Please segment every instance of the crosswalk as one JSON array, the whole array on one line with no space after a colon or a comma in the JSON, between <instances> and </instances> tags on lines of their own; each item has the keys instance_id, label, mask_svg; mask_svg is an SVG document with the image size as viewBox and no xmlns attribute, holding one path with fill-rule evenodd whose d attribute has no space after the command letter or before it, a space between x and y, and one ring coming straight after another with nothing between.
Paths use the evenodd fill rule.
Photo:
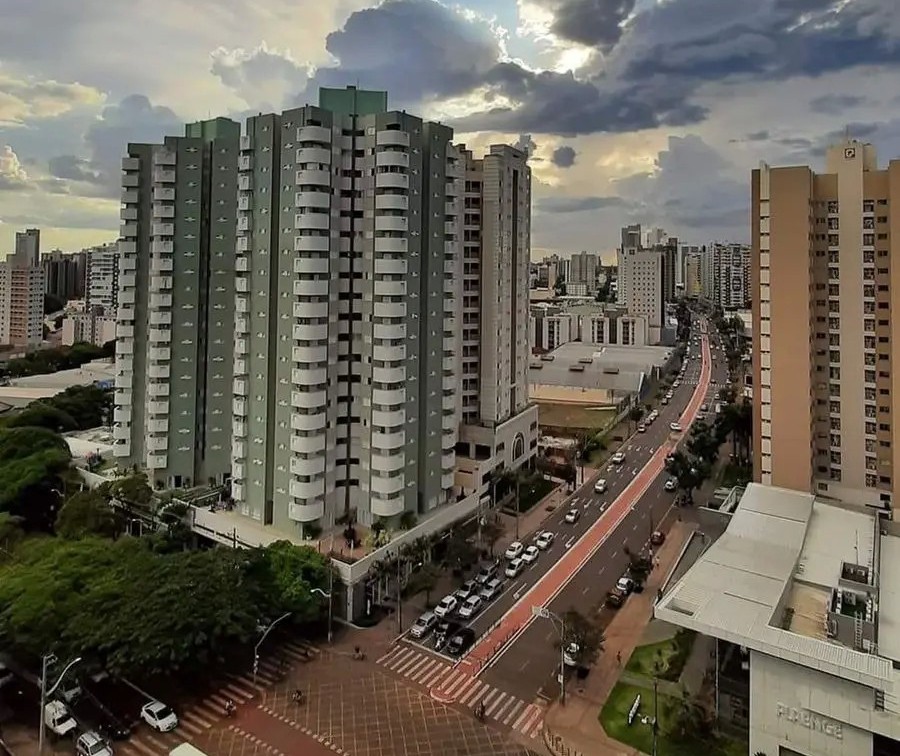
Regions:
<instances>
[{"instance_id":1,"label":"crosswalk","mask_svg":"<svg viewBox=\"0 0 900 756\"><path fill-rule=\"evenodd\" d=\"M127 741L114 744L115 753L130 756L164 756L181 743L198 740L226 716L225 705L230 698L239 706L250 701L261 691L277 683L282 675L276 660L262 658L255 679L251 671L241 675L229 675L227 681L203 700L177 712L179 717L179 725L173 732L159 733L142 724ZM290 662L306 661L309 654L315 654L319 652L314 646L298 641L288 641L279 647L279 653Z\"/></svg>"},{"instance_id":2,"label":"crosswalk","mask_svg":"<svg viewBox=\"0 0 900 756\"><path fill-rule=\"evenodd\" d=\"M534 704L530 704L473 676L464 668L454 666L443 658L406 644L399 644L378 660L378 664L410 681L431 689L439 689L443 700L450 700L469 709L473 709L480 704L484 705L486 718L530 738L538 738L543 724L543 708Z\"/></svg>"}]
</instances>

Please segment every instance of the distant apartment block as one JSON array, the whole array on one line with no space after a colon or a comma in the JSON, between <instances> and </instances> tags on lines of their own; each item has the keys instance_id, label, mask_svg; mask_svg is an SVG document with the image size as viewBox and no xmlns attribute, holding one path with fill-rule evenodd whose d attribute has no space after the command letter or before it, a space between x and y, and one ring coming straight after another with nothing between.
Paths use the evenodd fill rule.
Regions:
<instances>
[{"instance_id":1,"label":"distant apartment block","mask_svg":"<svg viewBox=\"0 0 900 756\"><path fill-rule=\"evenodd\" d=\"M674 260L669 260L665 248L657 247L652 249L630 246L619 247L617 255L618 265L617 302L627 308L629 313L645 318L649 329L648 337L653 345L659 343L665 318L665 293L666 281L671 279L674 289ZM623 242L640 240L640 232L630 227L622 232Z\"/></svg>"},{"instance_id":2,"label":"distant apartment block","mask_svg":"<svg viewBox=\"0 0 900 756\"><path fill-rule=\"evenodd\" d=\"M567 293L572 293L568 290L571 285L584 285L586 295L591 296L596 292L600 259L598 254L584 252L572 254L569 264L569 275L566 281Z\"/></svg>"},{"instance_id":3,"label":"distant apartment block","mask_svg":"<svg viewBox=\"0 0 900 756\"><path fill-rule=\"evenodd\" d=\"M561 345L579 339L580 323L580 317L575 313L559 312L557 308L536 308L532 310L530 318L530 340L532 353L538 354L551 351Z\"/></svg>"},{"instance_id":4,"label":"distant apartment block","mask_svg":"<svg viewBox=\"0 0 900 756\"><path fill-rule=\"evenodd\" d=\"M644 316L631 314L627 312L608 309L603 313L588 315L582 315L580 319L580 340L585 343L601 345L634 346L647 346L651 343L648 339L648 327L647 320Z\"/></svg>"},{"instance_id":5,"label":"distant apartment block","mask_svg":"<svg viewBox=\"0 0 900 756\"><path fill-rule=\"evenodd\" d=\"M703 252L699 251L699 248L694 248L689 251L684 251L683 262L684 272L683 276L684 288L684 295L689 298L698 299L703 297L704 292L702 275L703 273Z\"/></svg>"},{"instance_id":6,"label":"distant apartment block","mask_svg":"<svg viewBox=\"0 0 900 756\"><path fill-rule=\"evenodd\" d=\"M85 250L86 262L85 307L86 311L98 310L114 318L118 301L119 279L119 247L117 241Z\"/></svg>"},{"instance_id":7,"label":"distant apartment block","mask_svg":"<svg viewBox=\"0 0 900 756\"><path fill-rule=\"evenodd\" d=\"M874 506L892 506L900 462L900 437L895 433L900 411L900 390L893 339L892 312L900 286L900 269L890 263L896 252L891 241L900 225L900 160L893 161L880 171L873 146L849 139L827 150L825 173L817 174L805 166L776 168L764 164L752 174L752 305L753 321L754 477L759 482Z\"/></svg>"},{"instance_id":8,"label":"distant apartment block","mask_svg":"<svg viewBox=\"0 0 900 756\"><path fill-rule=\"evenodd\" d=\"M84 342L99 346L116 339L116 320L115 315L108 315L100 313L80 312L69 314L63 319L61 341L64 346L70 346L75 343Z\"/></svg>"},{"instance_id":9,"label":"distant apartment block","mask_svg":"<svg viewBox=\"0 0 900 756\"><path fill-rule=\"evenodd\" d=\"M86 252L64 253L59 250L54 250L41 256L41 265L44 271L45 293L59 300L64 304L71 300L83 299L85 292L86 264Z\"/></svg>"},{"instance_id":10,"label":"distant apartment block","mask_svg":"<svg viewBox=\"0 0 900 756\"><path fill-rule=\"evenodd\" d=\"M43 313L44 273L40 265L40 232L37 228L16 233L16 251L0 264L0 343L26 349L39 346L43 338Z\"/></svg>"},{"instance_id":11,"label":"distant apartment block","mask_svg":"<svg viewBox=\"0 0 900 756\"><path fill-rule=\"evenodd\" d=\"M227 479L231 468L231 426L234 330L235 228L240 125L224 118L187 125L184 137L168 136L162 144L130 144L122 165L122 221L119 251L116 366L117 374L114 402L114 453L122 467L141 466L156 485L179 487Z\"/></svg>"}]
</instances>

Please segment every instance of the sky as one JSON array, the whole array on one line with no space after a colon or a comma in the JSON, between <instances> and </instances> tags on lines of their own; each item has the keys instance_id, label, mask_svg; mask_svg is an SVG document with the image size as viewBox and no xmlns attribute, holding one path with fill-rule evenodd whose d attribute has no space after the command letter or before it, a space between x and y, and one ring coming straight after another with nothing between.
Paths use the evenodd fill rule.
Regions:
<instances>
[{"instance_id":1,"label":"sky","mask_svg":"<svg viewBox=\"0 0 900 756\"><path fill-rule=\"evenodd\" d=\"M223 114L234 118L316 102L319 85L387 89L391 105L453 126L457 140L478 151L499 141L528 148L533 172L532 256L592 250L610 257L623 225L638 222L664 229L688 243L749 240L749 172L763 160L773 165L810 164L820 169L825 146L845 134L877 145L880 163L900 157L900 18L896 0L463 0L458 4L425 0L163 0L0 0L0 256L12 250L14 231L40 226L44 248L76 249L116 238L119 221L119 166L126 144L182 133L183 123Z\"/></svg>"}]
</instances>

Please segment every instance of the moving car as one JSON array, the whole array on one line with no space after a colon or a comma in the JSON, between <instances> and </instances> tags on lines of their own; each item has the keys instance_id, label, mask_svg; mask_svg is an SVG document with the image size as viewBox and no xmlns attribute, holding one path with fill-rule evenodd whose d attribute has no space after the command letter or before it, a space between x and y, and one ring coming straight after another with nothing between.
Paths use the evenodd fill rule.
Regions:
<instances>
[{"instance_id":1,"label":"moving car","mask_svg":"<svg viewBox=\"0 0 900 756\"><path fill-rule=\"evenodd\" d=\"M456 609L459 603L458 599L453 595L448 595L441 600L434 609L434 613L439 617L445 617L452 614Z\"/></svg>"},{"instance_id":2,"label":"moving car","mask_svg":"<svg viewBox=\"0 0 900 756\"><path fill-rule=\"evenodd\" d=\"M482 566L474 579L478 584L483 585L487 584L487 583L498 576L498 563L493 562Z\"/></svg>"},{"instance_id":3,"label":"moving car","mask_svg":"<svg viewBox=\"0 0 900 756\"><path fill-rule=\"evenodd\" d=\"M670 423L670 429L674 432L678 432L682 431L682 426L677 422L674 422Z\"/></svg>"},{"instance_id":4,"label":"moving car","mask_svg":"<svg viewBox=\"0 0 900 756\"><path fill-rule=\"evenodd\" d=\"M505 571L505 575L509 578L515 578L519 576L526 566L521 558L517 558L510 561Z\"/></svg>"},{"instance_id":5,"label":"moving car","mask_svg":"<svg viewBox=\"0 0 900 756\"><path fill-rule=\"evenodd\" d=\"M634 581L628 577L624 576L619 578L616 584L615 588L626 595L631 593L634 588Z\"/></svg>"},{"instance_id":6,"label":"moving car","mask_svg":"<svg viewBox=\"0 0 900 756\"><path fill-rule=\"evenodd\" d=\"M44 706L44 724L54 736L61 737L72 735L77 728L77 724L66 706L63 702L56 700L51 700Z\"/></svg>"},{"instance_id":7,"label":"moving car","mask_svg":"<svg viewBox=\"0 0 900 756\"><path fill-rule=\"evenodd\" d=\"M620 608L624 603L626 596L621 591L614 589L607 593L605 601L606 605L611 608Z\"/></svg>"},{"instance_id":8,"label":"moving car","mask_svg":"<svg viewBox=\"0 0 900 756\"><path fill-rule=\"evenodd\" d=\"M594 489L595 493L602 494L607 491L607 483L606 479L601 478L596 481L594 485Z\"/></svg>"},{"instance_id":9,"label":"moving car","mask_svg":"<svg viewBox=\"0 0 900 756\"><path fill-rule=\"evenodd\" d=\"M573 524L577 522L580 516L579 510L575 509L570 509L566 514L564 518L567 523Z\"/></svg>"},{"instance_id":10,"label":"moving car","mask_svg":"<svg viewBox=\"0 0 900 756\"><path fill-rule=\"evenodd\" d=\"M579 645L573 641L564 649L563 658L565 665L573 667L577 666L577 659L580 649Z\"/></svg>"},{"instance_id":11,"label":"moving car","mask_svg":"<svg viewBox=\"0 0 900 756\"><path fill-rule=\"evenodd\" d=\"M475 640L475 632L470 628L463 628L451 637L447 645L447 652L453 656L459 656L466 652L473 644Z\"/></svg>"},{"instance_id":12,"label":"moving car","mask_svg":"<svg viewBox=\"0 0 900 756\"><path fill-rule=\"evenodd\" d=\"M438 621L437 616L431 611L427 611L419 617L410 629L410 635L415 638L421 638L428 634L436 625Z\"/></svg>"},{"instance_id":13,"label":"moving car","mask_svg":"<svg viewBox=\"0 0 900 756\"><path fill-rule=\"evenodd\" d=\"M95 731L87 731L77 738L76 745L76 756L113 756L113 751L110 745Z\"/></svg>"},{"instance_id":14,"label":"moving car","mask_svg":"<svg viewBox=\"0 0 900 756\"><path fill-rule=\"evenodd\" d=\"M543 531L538 537L536 541L537 547L542 550L547 550L553 543L555 539L555 534L550 531Z\"/></svg>"},{"instance_id":15,"label":"moving car","mask_svg":"<svg viewBox=\"0 0 900 756\"><path fill-rule=\"evenodd\" d=\"M665 481L664 488L665 490L671 492L677 489L677 478L670 478Z\"/></svg>"},{"instance_id":16,"label":"moving car","mask_svg":"<svg viewBox=\"0 0 900 756\"><path fill-rule=\"evenodd\" d=\"M491 601L498 597L502 592L504 583L502 579L494 578L486 583L481 589L479 594L483 601Z\"/></svg>"},{"instance_id":17,"label":"moving car","mask_svg":"<svg viewBox=\"0 0 900 756\"><path fill-rule=\"evenodd\" d=\"M505 554L505 558L509 560L513 560L517 558L521 555L524 550L524 546L520 541L515 541L506 549Z\"/></svg>"},{"instance_id":18,"label":"moving car","mask_svg":"<svg viewBox=\"0 0 900 756\"><path fill-rule=\"evenodd\" d=\"M644 424L640 424L637 429L639 433L645 433L646 431L646 427Z\"/></svg>"},{"instance_id":19,"label":"moving car","mask_svg":"<svg viewBox=\"0 0 900 756\"><path fill-rule=\"evenodd\" d=\"M459 608L458 613L461 618L470 619L477 615L483 607L483 599L478 595L471 595Z\"/></svg>"},{"instance_id":20,"label":"moving car","mask_svg":"<svg viewBox=\"0 0 900 756\"><path fill-rule=\"evenodd\" d=\"M461 623L449 620L444 620L438 624L434 634L434 646L437 651L443 648L454 635L462 629Z\"/></svg>"},{"instance_id":21,"label":"moving car","mask_svg":"<svg viewBox=\"0 0 900 756\"><path fill-rule=\"evenodd\" d=\"M625 459L625 453L620 451L615 453L611 458L611 461L615 464L620 464L624 463Z\"/></svg>"},{"instance_id":22,"label":"moving car","mask_svg":"<svg viewBox=\"0 0 900 756\"><path fill-rule=\"evenodd\" d=\"M538 558L540 554L539 550L536 546L532 545L526 548L521 557L522 561L527 564L533 564Z\"/></svg>"},{"instance_id":23,"label":"moving car","mask_svg":"<svg viewBox=\"0 0 900 756\"><path fill-rule=\"evenodd\" d=\"M178 724L178 720L177 716L171 708L159 701L154 700L149 702L142 707L141 712L141 718L152 728L160 732L168 732L175 729Z\"/></svg>"}]
</instances>

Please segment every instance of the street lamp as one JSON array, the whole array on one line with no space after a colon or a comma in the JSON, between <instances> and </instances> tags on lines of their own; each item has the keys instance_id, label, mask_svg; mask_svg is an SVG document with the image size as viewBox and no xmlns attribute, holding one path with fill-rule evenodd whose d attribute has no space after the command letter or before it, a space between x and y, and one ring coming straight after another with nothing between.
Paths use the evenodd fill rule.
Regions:
<instances>
[{"instance_id":1,"label":"street lamp","mask_svg":"<svg viewBox=\"0 0 900 756\"><path fill-rule=\"evenodd\" d=\"M81 662L82 658L78 657L69 662L60 674L54 685L48 690L46 686L48 668L51 664L55 664L58 660L54 654L47 654L42 657L42 674L40 682L40 710L39 733L39 756L43 754L44 733L45 727L44 718L44 714L47 698L53 695L62 682L66 675L72 667Z\"/></svg>"},{"instance_id":2,"label":"street lamp","mask_svg":"<svg viewBox=\"0 0 900 756\"><path fill-rule=\"evenodd\" d=\"M259 650L262 644L268 635L276 625L285 619L291 616L292 612L287 612L270 623L263 633L261 637L254 647L254 654L253 669L254 685L256 685L259 665Z\"/></svg>"},{"instance_id":3,"label":"street lamp","mask_svg":"<svg viewBox=\"0 0 900 756\"><path fill-rule=\"evenodd\" d=\"M327 592L320 588L313 588L310 593L318 594L328 600L328 615L327 636L327 640L330 645L332 643L333 633L332 627L333 611L333 572L329 571L329 590Z\"/></svg>"},{"instance_id":4,"label":"street lamp","mask_svg":"<svg viewBox=\"0 0 900 756\"><path fill-rule=\"evenodd\" d=\"M564 706L566 702L565 677L565 669L566 625L564 618L552 612L548 608L537 606L532 606L532 616L550 620L557 631L559 635L560 643L560 673L559 677L560 687L560 703Z\"/></svg>"}]
</instances>

